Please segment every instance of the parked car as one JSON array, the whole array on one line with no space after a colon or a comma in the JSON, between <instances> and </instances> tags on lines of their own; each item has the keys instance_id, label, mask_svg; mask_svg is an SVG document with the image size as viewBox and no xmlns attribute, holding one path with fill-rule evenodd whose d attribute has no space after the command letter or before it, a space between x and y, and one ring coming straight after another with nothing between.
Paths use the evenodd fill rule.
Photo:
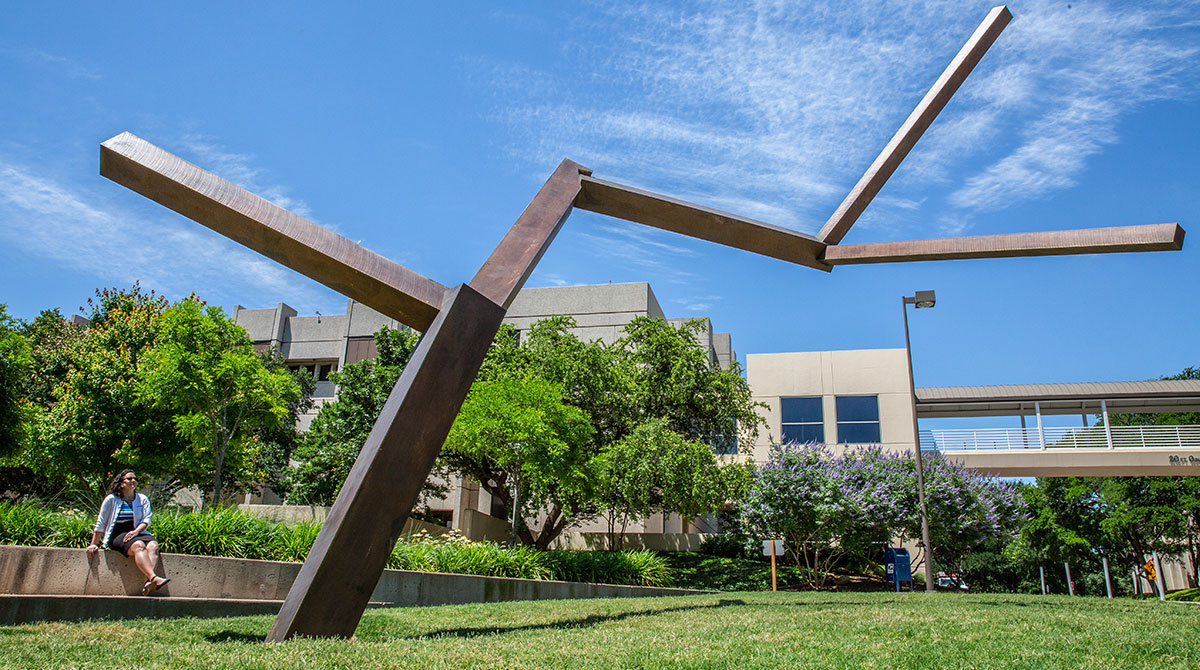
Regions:
<instances>
[{"instance_id":1,"label":"parked car","mask_svg":"<svg viewBox=\"0 0 1200 670\"><path fill-rule=\"evenodd\" d=\"M955 589L966 592L969 591L969 586L959 574L953 573L938 572L936 578L936 587L940 589L946 589L950 590Z\"/></svg>"}]
</instances>

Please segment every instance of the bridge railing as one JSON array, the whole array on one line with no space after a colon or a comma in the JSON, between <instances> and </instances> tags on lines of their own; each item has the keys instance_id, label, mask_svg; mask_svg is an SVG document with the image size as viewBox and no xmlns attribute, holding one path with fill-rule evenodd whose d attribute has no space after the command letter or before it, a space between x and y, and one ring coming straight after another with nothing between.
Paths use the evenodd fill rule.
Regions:
<instances>
[{"instance_id":1,"label":"bridge railing","mask_svg":"<svg viewBox=\"0 0 1200 670\"><path fill-rule=\"evenodd\" d=\"M1105 448L1200 448L1200 425L1165 426L1149 425L1145 426L1112 426L1107 430L1102 426L1068 428L1064 427L968 429L940 429L919 431L922 451L968 451L1014 449Z\"/></svg>"}]
</instances>

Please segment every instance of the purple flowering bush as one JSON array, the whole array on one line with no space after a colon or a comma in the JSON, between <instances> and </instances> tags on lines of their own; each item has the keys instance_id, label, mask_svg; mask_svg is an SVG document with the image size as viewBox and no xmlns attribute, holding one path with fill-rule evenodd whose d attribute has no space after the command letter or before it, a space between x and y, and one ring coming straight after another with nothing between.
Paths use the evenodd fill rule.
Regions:
<instances>
[{"instance_id":1,"label":"purple flowering bush","mask_svg":"<svg viewBox=\"0 0 1200 670\"><path fill-rule=\"evenodd\" d=\"M915 473L915 461L910 454L888 452L877 446L849 448L836 456L825 444L787 444L773 446L769 460L758 469L752 486L740 506L743 523L755 541L769 537L783 537L787 555L806 575L806 586L822 589L835 566L849 558L870 562L881 560L883 546L920 538L920 512ZM988 539L1004 539L1014 536L1026 516L1016 486L987 478L932 453L924 461L932 543L939 566L959 572L969 552ZM914 566L924 559L923 552L918 552Z\"/></svg>"}]
</instances>

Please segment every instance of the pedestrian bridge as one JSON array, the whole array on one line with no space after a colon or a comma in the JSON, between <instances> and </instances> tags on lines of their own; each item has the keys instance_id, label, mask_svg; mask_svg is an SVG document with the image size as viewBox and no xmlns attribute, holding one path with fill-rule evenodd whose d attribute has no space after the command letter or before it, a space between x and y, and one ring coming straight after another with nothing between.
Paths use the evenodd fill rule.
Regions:
<instances>
[{"instance_id":1,"label":"pedestrian bridge","mask_svg":"<svg viewBox=\"0 0 1200 670\"><path fill-rule=\"evenodd\" d=\"M921 430L921 449L926 452L938 452L973 469L1001 476L1099 476L1200 475L1200 425L1182 425L1178 426L1113 426L1107 427L1022 429L1018 428Z\"/></svg>"},{"instance_id":2,"label":"pedestrian bridge","mask_svg":"<svg viewBox=\"0 0 1200 670\"><path fill-rule=\"evenodd\" d=\"M1137 382L922 388L917 390L917 418L952 418L998 416L1020 417L1021 428L981 428L920 430L920 445L923 452L937 452L978 471L1001 476L1165 476L1200 475L1200 425L1111 426L1109 412L1134 413L1200 412L1200 380L1164 380ZM1078 427L1050 427L1043 424L1044 415L1081 415L1083 425ZM1100 425L1087 426L1089 413L1100 416Z\"/></svg>"}]
</instances>

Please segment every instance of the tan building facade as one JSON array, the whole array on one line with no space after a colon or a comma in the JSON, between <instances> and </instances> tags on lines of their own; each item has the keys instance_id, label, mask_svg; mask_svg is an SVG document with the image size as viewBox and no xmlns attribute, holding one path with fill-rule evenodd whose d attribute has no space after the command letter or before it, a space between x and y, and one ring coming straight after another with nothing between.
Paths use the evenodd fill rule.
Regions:
<instances>
[{"instance_id":1,"label":"tan building facade","mask_svg":"<svg viewBox=\"0 0 1200 670\"><path fill-rule=\"evenodd\" d=\"M767 427L743 455L757 463L767 460L771 442L814 441L832 445L879 444L892 451L909 451L913 450L912 403L905 349L872 349L868 350L750 354L746 356L747 379L755 401L767 405L761 412Z\"/></svg>"}]
</instances>

